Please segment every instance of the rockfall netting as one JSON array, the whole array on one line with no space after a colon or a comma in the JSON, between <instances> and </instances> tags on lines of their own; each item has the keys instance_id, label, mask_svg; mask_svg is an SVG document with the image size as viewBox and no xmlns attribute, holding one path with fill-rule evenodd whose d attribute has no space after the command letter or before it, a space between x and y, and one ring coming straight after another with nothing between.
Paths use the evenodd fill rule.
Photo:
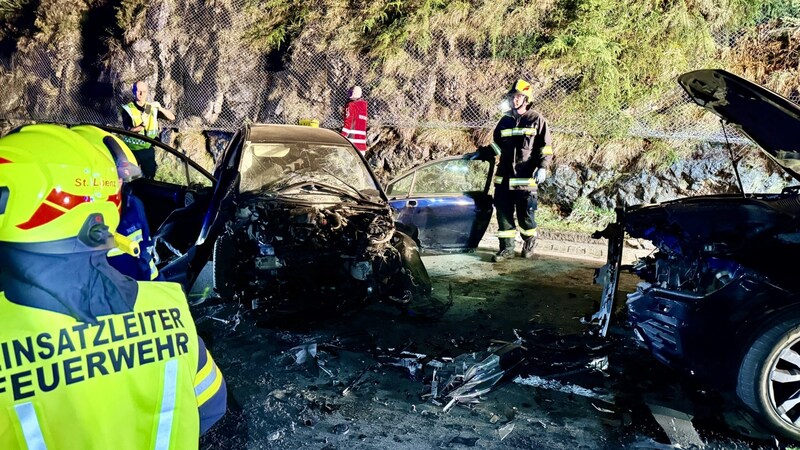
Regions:
<instances>
[{"instance_id":1,"label":"rockfall netting","mask_svg":"<svg viewBox=\"0 0 800 450\"><path fill-rule=\"evenodd\" d=\"M147 13L143 22L125 45L115 44L103 55L67 54L58 43L31 45L0 61L0 79L6 86L6 93L0 92L0 118L19 120L121 124L119 105L131 101L131 83L140 78L149 82L152 100L157 100L177 114L177 120L164 126L179 128L233 130L244 122L295 123L304 118L317 119L323 127L340 128L349 86L360 84L370 105L370 126L422 128L492 128L497 121L500 96L513 79L503 62L469 48L444 49L431 47L430 54L409 47L405 61L392 70L376 70L383 62L327 48L319 42L307 46L314 34L295 40L278 65L275 56L243 44L243 37L255 19L247 15L245 4L202 8L191 2L162 2ZM616 129L622 116L629 136L721 142L725 139L718 121L709 113L699 112L676 82L649 104L632 106L620 114L592 117L594 122ZM548 118L555 132L586 134L585 121L560 112L562 103L578 88L579 76L536 76L536 69L522 67L513 72L533 74L537 107ZM743 33L714 35L717 47L732 47ZM727 131L734 142L743 141L740 135ZM78 40L92 39L84 33Z\"/></svg>"}]
</instances>

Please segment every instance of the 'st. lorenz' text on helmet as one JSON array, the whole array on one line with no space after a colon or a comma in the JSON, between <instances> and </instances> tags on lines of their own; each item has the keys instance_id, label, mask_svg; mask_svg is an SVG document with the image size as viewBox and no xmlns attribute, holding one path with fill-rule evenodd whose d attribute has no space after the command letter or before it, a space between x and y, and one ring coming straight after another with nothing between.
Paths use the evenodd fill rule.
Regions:
<instances>
[{"instance_id":1,"label":"'st. lorenz' text on helmet","mask_svg":"<svg viewBox=\"0 0 800 450\"><path fill-rule=\"evenodd\" d=\"M34 252L56 254L106 250L114 247L113 231L118 227L121 183L114 160L108 150L102 151L79 133L58 125L38 124L23 127L0 139L0 245L11 245Z\"/></svg>"},{"instance_id":2,"label":"'st. lorenz' text on helmet","mask_svg":"<svg viewBox=\"0 0 800 450\"><path fill-rule=\"evenodd\" d=\"M513 84L507 94L508 95L514 95L518 94L523 95L526 97L527 104L533 102L533 89L530 83L522 79L517 79Z\"/></svg>"}]
</instances>

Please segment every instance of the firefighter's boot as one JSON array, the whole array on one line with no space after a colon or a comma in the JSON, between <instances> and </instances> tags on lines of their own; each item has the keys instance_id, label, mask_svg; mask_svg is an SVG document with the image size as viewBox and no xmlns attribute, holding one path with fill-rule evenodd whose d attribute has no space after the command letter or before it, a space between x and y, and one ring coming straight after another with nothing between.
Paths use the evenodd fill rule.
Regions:
<instances>
[{"instance_id":1,"label":"firefighter's boot","mask_svg":"<svg viewBox=\"0 0 800 450\"><path fill-rule=\"evenodd\" d=\"M536 236L525 237L524 241L521 256L527 259L533 258L534 254L534 249L536 241Z\"/></svg>"},{"instance_id":2,"label":"firefighter's boot","mask_svg":"<svg viewBox=\"0 0 800 450\"><path fill-rule=\"evenodd\" d=\"M506 248L499 250L492 258L493 262L499 262L509 258L513 258L515 255L513 248Z\"/></svg>"}]
</instances>

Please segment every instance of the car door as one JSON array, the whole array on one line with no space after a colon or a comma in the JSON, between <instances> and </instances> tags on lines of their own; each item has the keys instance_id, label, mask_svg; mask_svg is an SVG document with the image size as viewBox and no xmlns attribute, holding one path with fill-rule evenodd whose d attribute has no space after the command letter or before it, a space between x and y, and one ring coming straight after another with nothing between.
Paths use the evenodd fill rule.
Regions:
<instances>
[{"instance_id":1,"label":"car door","mask_svg":"<svg viewBox=\"0 0 800 450\"><path fill-rule=\"evenodd\" d=\"M389 182L386 193L395 214L396 221L411 229L417 236L422 250L426 252L454 252L471 250L477 247L489 224L493 211L492 198L489 192L491 175L494 170L494 162L469 159L469 157L450 157L424 164Z\"/></svg>"},{"instance_id":2,"label":"car door","mask_svg":"<svg viewBox=\"0 0 800 450\"><path fill-rule=\"evenodd\" d=\"M193 274L187 274L187 269L194 256L194 247L200 233L204 218L208 214L209 206L216 182L209 172L177 149L160 142L146 139L139 135L132 134L153 144L157 166L155 177L151 179L141 178L128 183L135 195L142 200L151 235L156 241L159 271L167 280L184 283L191 280ZM132 135L128 131L101 126L105 130L118 135Z\"/></svg>"}]
</instances>

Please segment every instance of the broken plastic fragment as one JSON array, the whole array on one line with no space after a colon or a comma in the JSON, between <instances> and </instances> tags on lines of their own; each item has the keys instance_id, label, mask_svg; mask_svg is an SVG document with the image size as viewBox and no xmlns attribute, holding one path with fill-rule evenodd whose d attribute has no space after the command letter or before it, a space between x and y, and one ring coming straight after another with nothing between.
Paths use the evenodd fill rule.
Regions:
<instances>
[{"instance_id":1,"label":"broken plastic fragment","mask_svg":"<svg viewBox=\"0 0 800 450\"><path fill-rule=\"evenodd\" d=\"M569 384L562 384L560 381L548 379L533 375L531 375L525 378L518 376L513 380L514 383L527 385L581 396L600 399L611 403L613 399L611 395L601 395L591 390L577 385Z\"/></svg>"},{"instance_id":2,"label":"broken plastic fragment","mask_svg":"<svg viewBox=\"0 0 800 450\"><path fill-rule=\"evenodd\" d=\"M499 436L501 441L505 439L513 430L515 426L515 422L509 422L503 426L498 429Z\"/></svg>"}]
</instances>

